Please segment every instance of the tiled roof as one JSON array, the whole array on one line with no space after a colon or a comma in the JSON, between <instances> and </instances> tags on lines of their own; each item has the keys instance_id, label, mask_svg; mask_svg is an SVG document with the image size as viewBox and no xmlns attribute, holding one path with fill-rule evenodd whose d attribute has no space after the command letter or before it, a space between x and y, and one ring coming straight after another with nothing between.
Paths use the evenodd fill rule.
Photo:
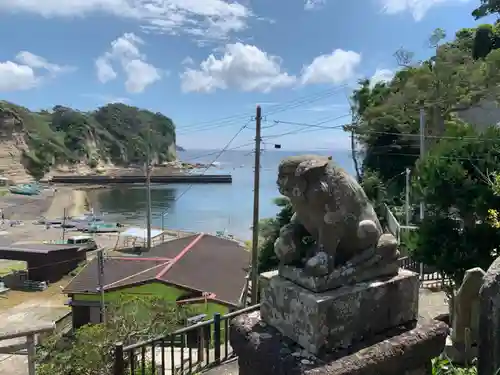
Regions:
<instances>
[{"instance_id":1,"label":"tiled roof","mask_svg":"<svg viewBox=\"0 0 500 375\"><path fill-rule=\"evenodd\" d=\"M248 251L236 242L210 235L199 234L166 242L157 246L137 257L109 257L104 260L104 281L105 289L111 289L129 286L137 283L156 280L198 292L206 292L215 294L214 299L234 305L238 304L241 293L244 286L250 259ZM64 290L66 294L81 293L96 293L98 288L97 280L98 270L97 260L93 260L70 282Z\"/></svg>"}]
</instances>

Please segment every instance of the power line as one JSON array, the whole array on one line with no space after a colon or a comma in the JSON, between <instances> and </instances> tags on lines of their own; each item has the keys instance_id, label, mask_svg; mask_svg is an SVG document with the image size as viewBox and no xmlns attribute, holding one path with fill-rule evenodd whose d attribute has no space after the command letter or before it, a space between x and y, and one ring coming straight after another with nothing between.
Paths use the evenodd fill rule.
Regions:
<instances>
[{"instance_id":1,"label":"power line","mask_svg":"<svg viewBox=\"0 0 500 375\"><path fill-rule=\"evenodd\" d=\"M318 128L313 130L313 131L329 129L338 129L343 127L345 125L329 126L320 126L322 124L334 121L351 115L349 114L334 117L330 116L314 124L301 123L277 120L274 120L272 125L262 127L262 129L266 129L275 127L281 124L285 124L294 125L300 126L308 128ZM262 139L273 139L281 137L288 135L300 133L307 133L311 131L307 129L299 129L280 134L278 134L263 136ZM189 158L189 161L200 159L208 156L215 155L219 152L217 151L212 151L205 154L198 155L194 157ZM254 142L250 142L244 144L227 149L226 151L237 150L254 144ZM246 129L254 129L247 126Z\"/></svg>"},{"instance_id":2,"label":"power line","mask_svg":"<svg viewBox=\"0 0 500 375\"><path fill-rule=\"evenodd\" d=\"M230 140L224 147L216 156L212 161L203 171L200 175L204 175L222 155L229 147L232 143L237 137L248 125L250 121L249 122L242 126ZM185 195L194 185L195 184L191 184L173 201L177 201Z\"/></svg>"},{"instance_id":3,"label":"power line","mask_svg":"<svg viewBox=\"0 0 500 375\"><path fill-rule=\"evenodd\" d=\"M473 156L469 157L439 156L431 156L431 157L444 160L448 160L452 161L457 160L467 161L474 160L480 160L484 161L488 160L488 158L480 157L475 157ZM377 155L390 156L388 157L395 156L406 156L411 157L420 158L420 154L400 153L396 153L390 152L392 153L373 153L373 155ZM498 157L500 158L500 153L498 153Z\"/></svg>"},{"instance_id":4,"label":"power line","mask_svg":"<svg viewBox=\"0 0 500 375\"><path fill-rule=\"evenodd\" d=\"M274 120L275 123L282 124L287 124L301 126L305 128L332 129L339 129L344 127L346 125L328 126L323 126L322 123L330 122L340 118L346 117L351 115L343 115L336 118L326 120L322 122L313 124L307 123L294 122L278 120ZM474 136L457 136L435 135L424 135L425 138L434 139L462 140L483 140L500 141L500 137L496 138L489 138ZM370 134L393 135L397 136L414 137L420 137L421 135L416 133L400 132L394 132L380 131L367 129L357 132L358 135Z\"/></svg>"},{"instance_id":5,"label":"power line","mask_svg":"<svg viewBox=\"0 0 500 375\"><path fill-rule=\"evenodd\" d=\"M349 86L345 84L334 88L331 88L315 93L307 95L269 107L267 115L272 115L315 102L332 96L347 87ZM178 127L179 135L186 134L193 132L211 130L227 126L233 125L235 121L238 121L247 117L248 113L242 113L213 120L209 120L191 124L181 128L182 127Z\"/></svg>"},{"instance_id":6,"label":"power line","mask_svg":"<svg viewBox=\"0 0 500 375\"><path fill-rule=\"evenodd\" d=\"M180 135L183 135L212 130L230 126L234 125L237 121L239 122L243 119L238 119L236 120L232 120L229 122L217 123L213 125L215 126L204 126L197 128L183 129L179 129L182 131L176 134ZM181 130L185 130L184 132ZM248 117L248 114L247 116L244 117Z\"/></svg>"},{"instance_id":7,"label":"power line","mask_svg":"<svg viewBox=\"0 0 500 375\"><path fill-rule=\"evenodd\" d=\"M500 141L500 137L496 138L489 138L474 136L456 136L434 135L424 135L423 134L424 138L435 139L461 140L483 140ZM420 134L412 133L390 132L383 131L369 130L364 130L357 133L358 135L369 134L375 134L390 135L410 137L420 137Z\"/></svg>"},{"instance_id":8,"label":"power line","mask_svg":"<svg viewBox=\"0 0 500 375\"><path fill-rule=\"evenodd\" d=\"M265 136L264 138L268 139L272 139L290 135L301 133L307 133L313 131L323 130L330 129L330 130L337 129L342 129L345 125L345 124L333 126L321 126L323 124L337 120L351 115L349 114L345 115L334 117L329 117L325 119L314 124L301 123L295 122L275 120L275 124L283 124L294 125L303 127L302 129L289 131L284 133ZM304 128L315 128L308 130Z\"/></svg>"}]
</instances>

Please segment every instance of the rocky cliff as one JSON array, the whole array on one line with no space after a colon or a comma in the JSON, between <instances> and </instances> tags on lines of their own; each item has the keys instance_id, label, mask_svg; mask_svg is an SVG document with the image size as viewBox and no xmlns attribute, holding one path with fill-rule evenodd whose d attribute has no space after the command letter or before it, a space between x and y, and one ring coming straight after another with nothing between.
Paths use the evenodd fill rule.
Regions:
<instances>
[{"instance_id":1,"label":"rocky cliff","mask_svg":"<svg viewBox=\"0 0 500 375\"><path fill-rule=\"evenodd\" d=\"M58 105L49 111L33 112L27 109L5 101L0 101L0 173L16 182L41 178L51 170L62 169L78 173L108 166L127 166L145 163L148 145L152 161L159 164L176 159L175 127L171 119L161 114L122 104L110 104L91 112L83 112Z\"/></svg>"}]
</instances>

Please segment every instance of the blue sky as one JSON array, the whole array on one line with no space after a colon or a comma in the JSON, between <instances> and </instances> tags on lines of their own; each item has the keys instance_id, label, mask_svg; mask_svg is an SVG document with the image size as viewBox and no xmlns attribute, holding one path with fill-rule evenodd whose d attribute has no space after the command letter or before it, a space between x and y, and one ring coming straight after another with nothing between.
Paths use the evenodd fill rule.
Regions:
<instances>
[{"instance_id":1,"label":"blue sky","mask_svg":"<svg viewBox=\"0 0 500 375\"><path fill-rule=\"evenodd\" d=\"M261 103L264 119L263 137L266 144L281 143L283 150L349 148L348 136L339 130L320 130L276 122L320 123L330 127L350 121L346 97L359 77L389 78L397 66L393 54L400 47L413 51L418 59L432 53L426 42L433 30L441 26L451 38L457 29L477 25L470 13L480 0L242 0L231 2L214 0L0 0L0 98L35 109L50 108L58 103L87 111L109 102L118 101L164 113L173 119L178 129L178 144L188 148L220 148L255 115L255 104ZM230 147L236 147L251 142L254 130L244 129ZM292 133L303 128L303 133Z\"/></svg>"}]
</instances>

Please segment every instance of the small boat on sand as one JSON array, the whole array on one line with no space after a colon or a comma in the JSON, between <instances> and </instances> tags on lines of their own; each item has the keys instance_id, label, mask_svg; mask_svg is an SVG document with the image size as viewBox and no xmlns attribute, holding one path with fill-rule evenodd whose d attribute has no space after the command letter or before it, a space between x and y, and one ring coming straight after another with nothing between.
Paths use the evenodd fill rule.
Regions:
<instances>
[{"instance_id":1,"label":"small boat on sand","mask_svg":"<svg viewBox=\"0 0 500 375\"><path fill-rule=\"evenodd\" d=\"M10 193L14 194L31 196L40 194L40 185L36 183L32 183L34 184L22 184L11 186L9 189Z\"/></svg>"},{"instance_id":2,"label":"small boat on sand","mask_svg":"<svg viewBox=\"0 0 500 375\"><path fill-rule=\"evenodd\" d=\"M118 223L110 223L101 222L97 223L89 223L88 228L82 230L85 232L92 233L107 233L118 232L122 226Z\"/></svg>"}]
</instances>

